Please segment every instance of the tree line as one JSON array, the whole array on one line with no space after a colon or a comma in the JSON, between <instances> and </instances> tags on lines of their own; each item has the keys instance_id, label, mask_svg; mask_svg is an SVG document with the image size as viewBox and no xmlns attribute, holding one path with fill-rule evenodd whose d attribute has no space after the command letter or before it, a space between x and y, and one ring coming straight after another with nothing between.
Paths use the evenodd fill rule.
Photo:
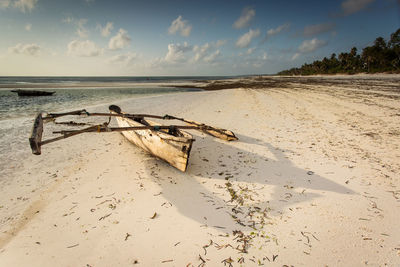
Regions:
<instances>
[{"instance_id":1,"label":"tree line","mask_svg":"<svg viewBox=\"0 0 400 267\"><path fill-rule=\"evenodd\" d=\"M345 74L368 73L379 73L383 72L392 73L400 73L400 27L396 32L392 33L389 41L385 41L385 39L381 37L376 38L372 46L364 47L361 54L357 54L357 48L353 47L349 53L340 53L337 57L334 52L329 58L325 57L323 60L317 60L310 64L304 64L299 68L293 68L279 72L278 75L302 75L325 74Z\"/></svg>"}]
</instances>

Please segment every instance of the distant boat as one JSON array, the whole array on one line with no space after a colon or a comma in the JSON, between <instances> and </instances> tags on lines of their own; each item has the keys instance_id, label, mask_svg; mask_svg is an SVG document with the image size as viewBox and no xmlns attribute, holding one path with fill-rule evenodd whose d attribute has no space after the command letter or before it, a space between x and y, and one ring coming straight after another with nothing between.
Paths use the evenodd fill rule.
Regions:
<instances>
[{"instance_id":1,"label":"distant boat","mask_svg":"<svg viewBox=\"0 0 400 267\"><path fill-rule=\"evenodd\" d=\"M52 91L47 91L29 90L23 90L17 89L19 90L12 90L11 92L17 93L19 97L20 96L50 96L54 94L56 92Z\"/></svg>"}]
</instances>

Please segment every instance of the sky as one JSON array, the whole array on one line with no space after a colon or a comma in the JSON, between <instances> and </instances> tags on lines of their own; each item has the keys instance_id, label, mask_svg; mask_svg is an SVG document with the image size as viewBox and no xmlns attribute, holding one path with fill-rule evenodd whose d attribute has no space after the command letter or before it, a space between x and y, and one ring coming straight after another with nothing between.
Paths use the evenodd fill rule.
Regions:
<instances>
[{"instance_id":1,"label":"sky","mask_svg":"<svg viewBox=\"0 0 400 267\"><path fill-rule=\"evenodd\" d=\"M386 39L400 27L400 0L311 0L307 1L289 0L272 1L264 0L210 0L183 1L149 0L145 1L121 0L0 0L0 76L210 76L260 74L271 74L330 56L334 53L348 52L354 46L360 51L380 36Z\"/></svg>"}]
</instances>

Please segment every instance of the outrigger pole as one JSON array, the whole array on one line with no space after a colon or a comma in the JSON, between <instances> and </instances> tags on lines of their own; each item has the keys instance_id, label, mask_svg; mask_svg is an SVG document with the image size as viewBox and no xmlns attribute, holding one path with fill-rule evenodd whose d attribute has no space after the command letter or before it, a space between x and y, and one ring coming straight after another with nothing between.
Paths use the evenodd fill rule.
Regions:
<instances>
[{"instance_id":1,"label":"outrigger pole","mask_svg":"<svg viewBox=\"0 0 400 267\"><path fill-rule=\"evenodd\" d=\"M88 113L85 109L79 110L63 113L50 113L46 115L43 119L45 121L53 120L59 117L71 115L101 116L112 117L123 117L133 119L152 118L166 120L177 120L182 121L192 126L198 126L198 128L189 128L192 129L197 129L209 135L228 141L233 141L239 139L231 131L219 128L206 125L206 124L173 116L167 114L163 116L154 115L146 114L131 114L121 113L118 106L112 105L108 108L116 113Z\"/></svg>"}]
</instances>

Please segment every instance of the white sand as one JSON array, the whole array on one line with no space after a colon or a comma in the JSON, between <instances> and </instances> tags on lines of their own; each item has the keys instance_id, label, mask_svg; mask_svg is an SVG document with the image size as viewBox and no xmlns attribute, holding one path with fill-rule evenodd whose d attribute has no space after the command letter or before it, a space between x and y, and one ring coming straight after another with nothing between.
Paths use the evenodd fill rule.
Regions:
<instances>
[{"instance_id":1,"label":"white sand","mask_svg":"<svg viewBox=\"0 0 400 267\"><path fill-rule=\"evenodd\" d=\"M319 86L304 86L291 89L247 90L241 89L206 92L184 93L159 97L137 99L118 103L124 111L176 115L233 130L241 140L229 143L196 133L187 173L182 173L130 144L118 133L88 134L44 146L42 156L28 156L23 166L1 185L0 266L130 266L136 263L142 266L199 266L204 259L207 266L220 266L232 260L234 265L252 266L257 264L320 266L400 265L400 177L400 103L398 99L372 95L368 91L340 90ZM100 107L95 110L106 112L108 107ZM244 243L247 253L240 253Z\"/></svg>"}]
</instances>

